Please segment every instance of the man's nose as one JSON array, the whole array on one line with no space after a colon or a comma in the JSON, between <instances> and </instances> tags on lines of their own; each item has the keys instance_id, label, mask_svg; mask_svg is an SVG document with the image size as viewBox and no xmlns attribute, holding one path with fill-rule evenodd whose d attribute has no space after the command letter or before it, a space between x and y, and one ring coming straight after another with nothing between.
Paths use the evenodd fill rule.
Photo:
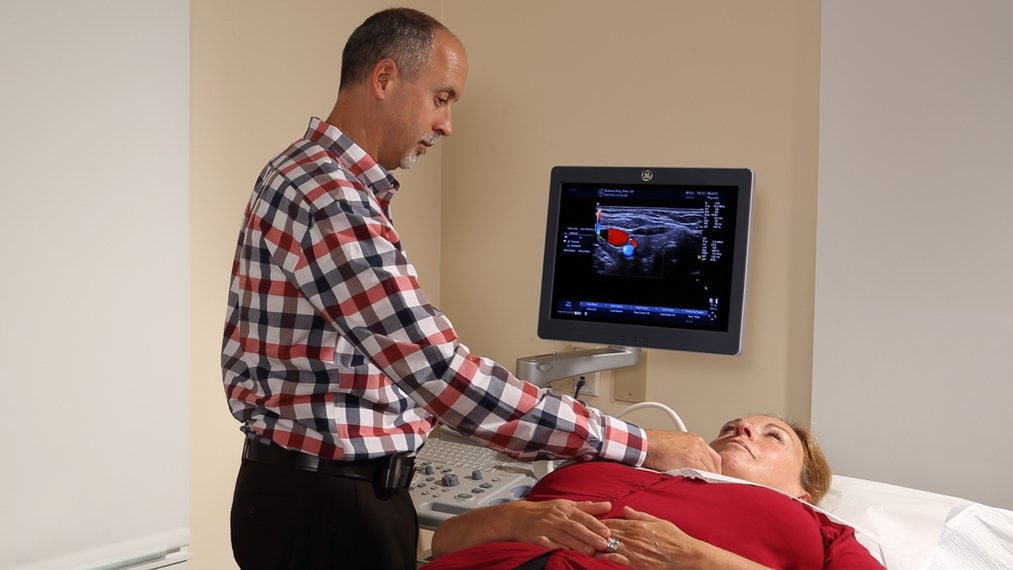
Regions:
<instances>
[{"instance_id":1,"label":"man's nose","mask_svg":"<svg viewBox=\"0 0 1013 570\"><path fill-rule=\"evenodd\" d=\"M443 136L450 136L452 133L451 112L448 107L444 116L440 118L443 119L435 125L435 130Z\"/></svg>"}]
</instances>

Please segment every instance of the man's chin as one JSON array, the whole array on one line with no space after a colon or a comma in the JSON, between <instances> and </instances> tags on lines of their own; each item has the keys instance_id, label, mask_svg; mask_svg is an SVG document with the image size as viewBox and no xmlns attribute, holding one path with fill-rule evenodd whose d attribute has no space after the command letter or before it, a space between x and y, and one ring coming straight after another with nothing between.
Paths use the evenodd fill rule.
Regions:
<instances>
[{"instance_id":1,"label":"man's chin","mask_svg":"<svg viewBox=\"0 0 1013 570\"><path fill-rule=\"evenodd\" d=\"M425 152L414 152L410 154L403 157L399 164L399 168L407 170L413 168L416 164L419 158Z\"/></svg>"}]
</instances>

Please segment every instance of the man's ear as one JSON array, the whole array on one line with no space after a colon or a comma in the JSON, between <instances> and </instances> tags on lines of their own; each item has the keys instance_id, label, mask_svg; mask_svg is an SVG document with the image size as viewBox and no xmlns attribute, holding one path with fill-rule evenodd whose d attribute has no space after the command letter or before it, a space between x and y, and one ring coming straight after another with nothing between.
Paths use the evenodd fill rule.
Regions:
<instances>
[{"instance_id":1,"label":"man's ear","mask_svg":"<svg viewBox=\"0 0 1013 570\"><path fill-rule=\"evenodd\" d=\"M389 93L391 87L398 77L398 69L396 64L392 59L386 58L377 63L374 67L370 79L370 83L371 91L376 99L384 99Z\"/></svg>"}]
</instances>

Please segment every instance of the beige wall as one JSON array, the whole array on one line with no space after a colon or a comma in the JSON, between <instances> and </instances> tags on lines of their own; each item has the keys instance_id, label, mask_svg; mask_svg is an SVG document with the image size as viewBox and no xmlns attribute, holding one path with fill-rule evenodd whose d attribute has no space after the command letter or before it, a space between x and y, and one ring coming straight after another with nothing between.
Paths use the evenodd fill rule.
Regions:
<instances>
[{"instance_id":1,"label":"beige wall","mask_svg":"<svg viewBox=\"0 0 1013 570\"><path fill-rule=\"evenodd\" d=\"M511 367L517 357L563 348L563 344L538 340L534 332L549 168L556 164L752 167L757 177L744 350L738 358L650 350L647 356L648 398L673 404L692 429L711 433L724 418L753 410L775 411L806 421L809 417L815 224L819 6L809 1L740 2L707 0L670 2L432 0L401 3L422 8L440 18L461 36L470 54L471 72L464 99L455 110L455 135L411 172L397 172L405 189L394 202L395 220L430 297L451 317L468 346ZM341 46L353 27L386 2L304 0L286 3L212 0L191 4L191 232L192 246L191 527L195 570L229 567L228 512L241 440L236 423L228 413L220 382L218 354L229 268L241 212L254 178L266 160L303 131L309 115L327 115L336 90ZM666 426L662 419L647 416L643 423ZM602 396L601 407L616 408Z\"/></svg>"},{"instance_id":2,"label":"beige wall","mask_svg":"<svg viewBox=\"0 0 1013 570\"><path fill-rule=\"evenodd\" d=\"M442 306L469 347L512 366L517 357L565 348L565 344L537 340L535 332L549 168L557 164L740 166L752 168L757 176L744 349L738 358L651 350L647 358L648 398L672 404L692 428L709 432L725 419L752 410L774 411L809 420L818 108L819 10L814 2L665 1L628 3L606 2L481 2L446 0L445 21L467 45L471 67L468 89L457 113L454 137L446 142L443 177Z\"/></svg>"},{"instance_id":3,"label":"beige wall","mask_svg":"<svg viewBox=\"0 0 1013 570\"><path fill-rule=\"evenodd\" d=\"M218 361L230 267L243 209L256 177L266 161L303 133L310 116L327 117L336 95L341 51L344 40L363 19L386 5L377 1L335 2L320 0L291 2L212 0L191 3L191 308L191 539L194 570L233 568L229 539L229 508L242 442L237 423L227 411ZM432 230L440 225L441 150L435 150L415 170L398 174L406 189L393 204L393 215L428 294L439 302L440 262L439 233ZM438 1L408 3L438 16Z\"/></svg>"}]
</instances>

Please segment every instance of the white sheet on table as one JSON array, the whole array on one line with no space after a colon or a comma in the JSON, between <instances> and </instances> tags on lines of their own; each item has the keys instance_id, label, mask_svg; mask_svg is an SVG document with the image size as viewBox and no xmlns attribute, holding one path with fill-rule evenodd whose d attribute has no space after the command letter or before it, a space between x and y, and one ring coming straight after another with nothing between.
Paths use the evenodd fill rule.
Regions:
<instances>
[{"instance_id":1,"label":"white sheet on table","mask_svg":"<svg viewBox=\"0 0 1013 570\"><path fill-rule=\"evenodd\" d=\"M831 489L819 505L855 528L860 541L871 536L881 549L881 560L889 570L922 570L927 567L944 526L954 508L971 504L967 500L885 483L834 475Z\"/></svg>"},{"instance_id":2,"label":"white sheet on table","mask_svg":"<svg viewBox=\"0 0 1013 570\"><path fill-rule=\"evenodd\" d=\"M1013 511L989 507L977 503L955 508L950 518L945 524L931 559L931 568L943 570L953 568L998 569L1013 569Z\"/></svg>"}]
</instances>

